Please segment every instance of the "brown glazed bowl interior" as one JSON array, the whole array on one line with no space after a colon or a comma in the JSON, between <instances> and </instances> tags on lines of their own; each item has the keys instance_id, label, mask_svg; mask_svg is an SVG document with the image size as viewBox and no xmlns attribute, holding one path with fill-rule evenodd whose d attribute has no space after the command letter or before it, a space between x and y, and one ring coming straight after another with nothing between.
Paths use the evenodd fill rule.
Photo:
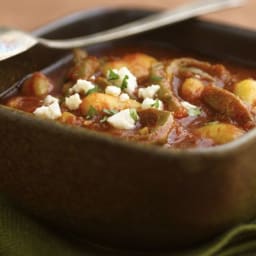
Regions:
<instances>
[{"instance_id":1,"label":"brown glazed bowl interior","mask_svg":"<svg viewBox=\"0 0 256 256\"><path fill-rule=\"evenodd\" d=\"M109 246L136 249L159 249L189 246L208 239L234 225L253 218L256 213L256 169L254 162L256 151L256 130L251 131L240 139L225 145L207 149L199 149L178 151L126 142L79 128L65 126L55 122L39 119L31 115L0 106L0 134L1 138L0 151L0 185L1 191L28 212L54 226L81 236L92 241ZM138 36L112 43L90 47L89 52L98 54L104 49L131 42L148 42L165 45L209 57L220 61L227 60L250 67L256 67L255 45L256 37L254 32L198 20L191 20L160 29ZM78 36L95 32L147 15L150 11L142 10L101 9L70 16L37 31L36 34L51 38L61 38ZM54 63L53 70L67 62L69 51L48 50L38 45L29 51L7 61L0 63L0 92L3 94L19 80L34 71L45 68Z\"/></svg>"}]
</instances>

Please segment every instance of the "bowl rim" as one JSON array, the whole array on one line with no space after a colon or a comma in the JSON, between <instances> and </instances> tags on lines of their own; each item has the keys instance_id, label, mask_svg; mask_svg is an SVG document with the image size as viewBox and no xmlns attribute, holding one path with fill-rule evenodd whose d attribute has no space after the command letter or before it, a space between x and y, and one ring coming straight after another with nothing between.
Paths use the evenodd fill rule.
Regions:
<instances>
[{"instance_id":1,"label":"bowl rim","mask_svg":"<svg viewBox=\"0 0 256 256\"><path fill-rule=\"evenodd\" d=\"M222 145L204 148L193 148L179 149L167 148L160 146L150 145L145 147L145 144L140 142L139 143L135 142L126 141L122 139L111 136L79 127L75 127L65 124L58 123L54 120L46 120L16 109L13 109L4 105L0 104L0 115L4 113L9 116L9 119L15 119L19 118L26 122L38 124L42 127L52 129L64 132L89 138L90 137L106 143L113 144L133 150L138 150L147 153L152 153L163 156L163 157L173 155L178 157L180 156L184 157L184 155L193 156L199 155L202 156L213 156L226 155L237 152L237 151L247 147L254 143L256 144L256 128L254 128L235 140ZM86 17L92 17L104 13L110 13L114 11L119 11L136 12L141 11L147 13L153 13L161 10L157 9L138 7L134 8L128 7L121 8L104 6L85 10L77 11L52 21L30 32L36 36L40 36L71 23L73 21L83 20ZM217 26L222 29L229 29L238 33L254 33L255 31L248 29L225 24L218 22L206 21L202 19L194 18L200 22L209 24L213 26Z\"/></svg>"}]
</instances>

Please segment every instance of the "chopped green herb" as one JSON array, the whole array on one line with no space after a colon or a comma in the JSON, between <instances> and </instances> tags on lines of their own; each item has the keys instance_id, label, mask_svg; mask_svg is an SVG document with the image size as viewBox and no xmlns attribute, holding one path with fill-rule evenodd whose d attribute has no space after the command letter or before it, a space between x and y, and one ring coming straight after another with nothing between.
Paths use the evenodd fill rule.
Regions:
<instances>
[{"instance_id":1,"label":"chopped green herb","mask_svg":"<svg viewBox=\"0 0 256 256\"><path fill-rule=\"evenodd\" d=\"M155 75L151 75L150 80L152 81L150 82L156 83L160 82L163 78L159 76Z\"/></svg>"},{"instance_id":2,"label":"chopped green herb","mask_svg":"<svg viewBox=\"0 0 256 256\"><path fill-rule=\"evenodd\" d=\"M118 80L120 78L119 74L115 73L111 68L108 73L108 80L110 81L114 80Z\"/></svg>"},{"instance_id":3,"label":"chopped green herb","mask_svg":"<svg viewBox=\"0 0 256 256\"><path fill-rule=\"evenodd\" d=\"M86 116L86 119L91 119L96 115L97 115L98 112L97 111L93 106L90 106Z\"/></svg>"},{"instance_id":4,"label":"chopped green herb","mask_svg":"<svg viewBox=\"0 0 256 256\"><path fill-rule=\"evenodd\" d=\"M118 113L118 111L113 109L103 109L103 113L104 113L107 115L103 117L100 121L102 123L106 122L109 116L111 116L117 113Z\"/></svg>"},{"instance_id":5,"label":"chopped green herb","mask_svg":"<svg viewBox=\"0 0 256 256\"><path fill-rule=\"evenodd\" d=\"M201 113L201 109L197 107L195 108L189 108L188 111L189 116L199 116Z\"/></svg>"},{"instance_id":6,"label":"chopped green herb","mask_svg":"<svg viewBox=\"0 0 256 256\"><path fill-rule=\"evenodd\" d=\"M122 82L121 86L121 90L122 90L126 89L128 85L128 81L127 80L129 79L128 75L125 75L125 76Z\"/></svg>"},{"instance_id":7,"label":"chopped green herb","mask_svg":"<svg viewBox=\"0 0 256 256\"><path fill-rule=\"evenodd\" d=\"M103 109L103 112L108 115L110 116L115 114L119 111L112 109Z\"/></svg>"},{"instance_id":8,"label":"chopped green herb","mask_svg":"<svg viewBox=\"0 0 256 256\"><path fill-rule=\"evenodd\" d=\"M191 104L188 102L185 101L181 102L182 106L185 107L188 112L188 115L191 116L199 116L201 113L201 108Z\"/></svg>"},{"instance_id":9,"label":"chopped green herb","mask_svg":"<svg viewBox=\"0 0 256 256\"><path fill-rule=\"evenodd\" d=\"M139 120L139 117L137 113L136 109L130 109L130 115L132 119L136 122Z\"/></svg>"},{"instance_id":10,"label":"chopped green herb","mask_svg":"<svg viewBox=\"0 0 256 256\"><path fill-rule=\"evenodd\" d=\"M106 122L108 118L108 116L104 116L100 121L102 123Z\"/></svg>"},{"instance_id":11,"label":"chopped green herb","mask_svg":"<svg viewBox=\"0 0 256 256\"><path fill-rule=\"evenodd\" d=\"M99 90L98 86L95 86L95 87L87 91L86 96L90 95L91 94L99 91Z\"/></svg>"},{"instance_id":12,"label":"chopped green herb","mask_svg":"<svg viewBox=\"0 0 256 256\"><path fill-rule=\"evenodd\" d=\"M153 107L157 109L159 108L160 104L160 102L158 98L157 100L156 98L155 103L154 103L150 106Z\"/></svg>"}]
</instances>

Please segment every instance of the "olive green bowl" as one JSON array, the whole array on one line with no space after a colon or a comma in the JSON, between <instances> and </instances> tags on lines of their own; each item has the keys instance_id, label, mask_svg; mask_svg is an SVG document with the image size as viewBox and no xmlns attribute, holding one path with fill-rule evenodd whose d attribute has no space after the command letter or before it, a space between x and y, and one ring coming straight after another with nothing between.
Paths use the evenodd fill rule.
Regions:
<instances>
[{"instance_id":1,"label":"olive green bowl","mask_svg":"<svg viewBox=\"0 0 256 256\"><path fill-rule=\"evenodd\" d=\"M121 140L82 129L66 126L53 121L39 119L29 114L0 106L0 134L1 138L0 151L0 190L29 213L55 226L100 244L115 247L135 249L146 249L173 248L188 246L210 238L235 224L250 220L256 215L256 167L254 162L256 153L256 129L250 132L234 142L214 148L176 151L157 147L125 142ZM256 57L249 53L249 47L253 38L255 46L255 33L197 20L193 20L155 31L135 38L138 39L157 39L174 45L178 42L180 47L206 54L211 57L216 57L223 52L222 57L232 59L236 57L239 62L253 66L256 62ZM102 9L93 12L81 13L64 19L36 33L52 36L64 35L69 36L76 31L85 32L81 28L91 29L87 24L98 24L96 30L103 29L109 17L117 21L119 16L122 22L145 15L148 11L138 10L110 10ZM51 51L36 46L31 51L0 64L0 89L5 92L16 81L27 74L54 62L67 52ZM237 38L237 42L241 42L243 38L251 38L244 42L245 49L236 55L236 46L229 47L229 51L222 46L230 37ZM205 46L197 48L199 41L191 40L191 44L187 48L184 39L187 43L192 35L191 30L202 37L199 43ZM211 38L206 34L215 35L215 49L211 48ZM96 46L92 51L98 51Z\"/></svg>"}]
</instances>

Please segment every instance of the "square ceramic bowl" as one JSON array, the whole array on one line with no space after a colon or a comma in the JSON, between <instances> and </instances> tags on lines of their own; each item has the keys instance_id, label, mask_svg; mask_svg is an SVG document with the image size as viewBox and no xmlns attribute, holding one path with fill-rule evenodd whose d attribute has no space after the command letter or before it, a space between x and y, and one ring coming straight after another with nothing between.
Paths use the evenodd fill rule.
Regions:
<instances>
[{"instance_id":1,"label":"square ceramic bowl","mask_svg":"<svg viewBox=\"0 0 256 256\"><path fill-rule=\"evenodd\" d=\"M74 128L51 121L41 120L28 114L0 106L0 184L1 192L32 214L56 227L71 232L89 240L109 246L140 249L175 248L194 244L212 237L233 225L251 219L256 213L256 167L254 162L256 153L256 130L251 131L240 139L225 145L212 148L176 151L152 146L145 146L126 142L79 128ZM99 54L105 49L135 42L144 45L151 43L179 49L219 60L231 61L249 67L256 67L256 34L253 32L194 19L153 31L131 38L88 48L89 52ZM72 15L38 30L35 34L51 38L67 38L96 32L150 14L147 10L100 9ZM44 72L53 71L67 62L69 51L50 50L37 45L29 51L9 60L0 63L0 90L2 94L29 73L49 67Z\"/></svg>"}]
</instances>

